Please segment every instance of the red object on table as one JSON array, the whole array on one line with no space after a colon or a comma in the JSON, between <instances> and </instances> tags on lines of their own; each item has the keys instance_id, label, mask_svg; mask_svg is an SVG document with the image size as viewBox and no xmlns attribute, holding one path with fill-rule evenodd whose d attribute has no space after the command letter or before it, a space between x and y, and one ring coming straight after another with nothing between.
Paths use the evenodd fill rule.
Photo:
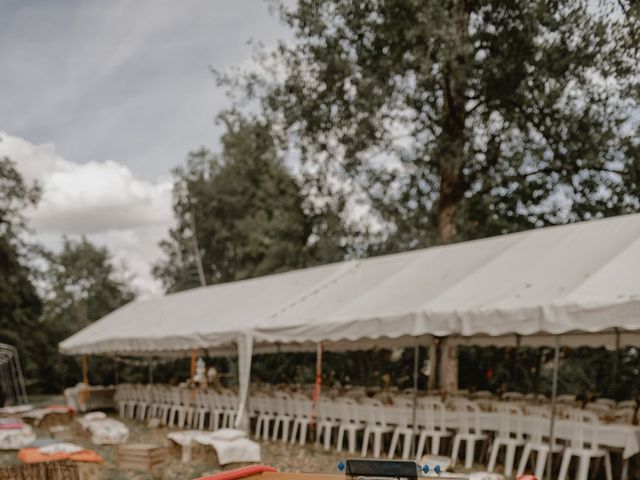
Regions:
<instances>
[{"instance_id":1,"label":"red object on table","mask_svg":"<svg viewBox=\"0 0 640 480\"><path fill-rule=\"evenodd\" d=\"M277 472L277 470L273 467L262 465L251 466L243 467L227 471L221 472L208 476L200 478L196 480L238 480L248 476L254 475L266 472Z\"/></svg>"},{"instance_id":2,"label":"red object on table","mask_svg":"<svg viewBox=\"0 0 640 480\"><path fill-rule=\"evenodd\" d=\"M518 477L517 476L517 480L538 480L536 476L534 475L529 474L525 474Z\"/></svg>"}]
</instances>

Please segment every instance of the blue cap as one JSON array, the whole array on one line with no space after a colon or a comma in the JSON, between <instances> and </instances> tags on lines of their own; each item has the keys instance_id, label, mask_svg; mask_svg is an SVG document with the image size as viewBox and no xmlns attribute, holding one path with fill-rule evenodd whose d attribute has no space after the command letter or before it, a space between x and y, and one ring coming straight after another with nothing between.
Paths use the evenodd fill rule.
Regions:
<instances>
[{"instance_id":1,"label":"blue cap","mask_svg":"<svg viewBox=\"0 0 640 480\"><path fill-rule=\"evenodd\" d=\"M439 475L441 473L441 469L440 465L436 465L434 468L435 473Z\"/></svg>"},{"instance_id":2,"label":"blue cap","mask_svg":"<svg viewBox=\"0 0 640 480\"><path fill-rule=\"evenodd\" d=\"M429 470L429 466L430 465L426 464L421 467L422 471L424 474L428 474L428 473L430 469Z\"/></svg>"},{"instance_id":3,"label":"blue cap","mask_svg":"<svg viewBox=\"0 0 640 480\"><path fill-rule=\"evenodd\" d=\"M341 462L338 463L337 467L339 471L344 471L346 467L345 463L341 461Z\"/></svg>"}]
</instances>

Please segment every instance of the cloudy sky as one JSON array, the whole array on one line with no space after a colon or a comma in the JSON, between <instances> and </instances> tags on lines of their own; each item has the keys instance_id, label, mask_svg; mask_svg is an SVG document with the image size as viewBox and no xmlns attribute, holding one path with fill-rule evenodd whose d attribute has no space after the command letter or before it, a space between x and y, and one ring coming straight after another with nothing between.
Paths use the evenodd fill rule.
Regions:
<instances>
[{"instance_id":1,"label":"cloudy sky","mask_svg":"<svg viewBox=\"0 0 640 480\"><path fill-rule=\"evenodd\" d=\"M109 247L118 261L125 262L136 277L136 286L142 295L159 294L161 290L149 273L149 265L158 258L157 244L172 223L170 169L183 161L188 151L204 145L216 149L220 129L213 124L216 113L228 105L224 92L216 88L209 67L222 70L250 62L253 42L274 45L278 39L288 39L288 33L268 11L268 3L257 0L111 0L107 2L79 0L46 1L4 0L0 22L0 153L11 157L28 180L38 180L45 191L37 209L27 212L38 240L55 249L62 235L84 235Z\"/></svg>"}]
</instances>

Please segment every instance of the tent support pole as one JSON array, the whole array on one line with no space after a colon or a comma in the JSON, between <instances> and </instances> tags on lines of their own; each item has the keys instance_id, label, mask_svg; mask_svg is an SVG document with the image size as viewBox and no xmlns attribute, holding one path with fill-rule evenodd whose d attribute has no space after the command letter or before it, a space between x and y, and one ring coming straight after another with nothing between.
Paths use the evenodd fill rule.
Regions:
<instances>
[{"instance_id":1,"label":"tent support pole","mask_svg":"<svg viewBox=\"0 0 640 480\"><path fill-rule=\"evenodd\" d=\"M620 369L621 357L620 353L621 343L620 332L619 328L615 328L615 354L613 366L612 380L612 384L611 391L608 392L608 396L612 398L616 398L618 380Z\"/></svg>"},{"instance_id":2,"label":"tent support pole","mask_svg":"<svg viewBox=\"0 0 640 480\"><path fill-rule=\"evenodd\" d=\"M318 409L318 404L321 392L322 380L323 349L323 345L321 341L317 343L316 360L316 366L315 381L313 393L312 402L311 428L317 432L316 427L316 421Z\"/></svg>"},{"instance_id":3,"label":"tent support pole","mask_svg":"<svg viewBox=\"0 0 640 480\"><path fill-rule=\"evenodd\" d=\"M193 385L196 372L196 349L192 349L191 352L190 373L190 377L192 385Z\"/></svg>"},{"instance_id":4,"label":"tent support pole","mask_svg":"<svg viewBox=\"0 0 640 480\"><path fill-rule=\"evenodd\" d=\"M84 354L81 361L82 367L83 382L84 386L80 396L81 403L85 405L89 398L90 393L89 376L88 355Z\"/></svg>"},{"instance_id":5,"label":"tent support pole","mask_svg":"<svg viewBox=\"0 0 640 480\"><path fill-rule=\"evenodd\" d=\"M148 374L149 378L149 382L147 382L151 385L153 385L154 381L153 372L153 360L150 360L148 366L149 370Z\"/></svg>"},{"instance_id":6,"label":"tent support pole","mask_svg":"<svg viewBox=\"0 0 640 480\"><path fill-rule=\"evenodd\" d=\"M411 450L412 454L416 454L415 445L416 436L417 408L418 386L419 362L419 342L417 337L415 338L414 353L413 385L412 419L412 431Z\"/></svg>"},{"instance_id":7,"label":"tent support pole","mask_svg":"<svg viewBox=\"0 0 640 480\"><path fill-rule=\"evenodd\" d=\"M557 390L559 365L560 343L561 339L560 335L555 336L554 358L553 369L552 386L551 409L549 435L549 453L547 463L547 473L546 471L547 480L552 480L553 458L553 446L555 443L555 422L556 404Z\"/></svg>"}]
</instances>

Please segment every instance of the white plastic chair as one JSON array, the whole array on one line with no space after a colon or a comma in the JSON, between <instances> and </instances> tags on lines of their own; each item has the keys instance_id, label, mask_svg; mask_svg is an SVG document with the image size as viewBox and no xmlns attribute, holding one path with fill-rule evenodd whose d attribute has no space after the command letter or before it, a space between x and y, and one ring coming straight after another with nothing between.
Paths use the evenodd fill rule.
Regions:
<instances>
[{"instance_id":1,"label":"white plastic chair","mask_svg":"<svg viewBox=\"0 0 640 480\"><path fill-rule=\"evenodd\" d=\"M526 414L529 419L526 430L526 440L519 464L516 474L516 478L520 477L525 471L531 453L536 452L536 460L534 474L539 480L543 478L547 459L550 449L549 443L544 441L544 437L548 434L550 417L550 412L547 408L537 407L527 407ZM562 447L554 442L553 449L553 453L561 452Z\"/></svg>"},{"instance_id":2,"label":"white plastic chair","mask_svg":"<svg viewBox=\"0 0 640 480\"><path fill-rule=\"evenodd\" d=\"M185 399L184 396L184 392L190 393L188 390L177 387L175 387L170 390L171 402L167 422L168 425L175 425L181 428L185 427L185 422L187 418L188 405L184 403Z\"/></svg>"},{"instance_id":3,"label":"white plastic chair","mask_svg":"<svg viewBox=\"0 0 640 480\"><path fill-rule=\"evenodd\" d=\"M260 393L251 401L252 405L255 405L257 415L255 437L260 439L261 435L263 440L267 440L269 437L269 433L271 422L275 420L275 412L276 410L270 397L264 393Z\"/></svg>"},{"instance_id":4,"label":"white plastic chair","mask_svg":"<svg viewBox=\"0 0 640 480\"><path fill-rule=\"evenodd\" d=\"M564 394L562 395L558 395L556 398L556 402L571 405L575 405L576 401L576 395L570 394Z\"/></svg>"},{"instance_id":5,"label":"white plastic chair","mask_svg":"<svg viewBox=\"0 0 640 480\"><path fill-rule=\"evenodd\" d=\"M210 412L210 408L208 402L208 395L206 391L197 391L195 395L194 404L194 410L192 426L200 430L204 430L206 423L206 419Z\"/></svg>"},{"instance_id":6,"label":"white plastic chair","mask_svg":"<svg viewBox=\"0 0 640 480\"><path fill-rule=\"evenodd\" d=\"M132 385L130 395L131 393L131 399L130 404L129 415L131 419L139 418L142 404L144 403L143 386L139 384L134 384L136 385Z\"/></svg>"},{"instance_id":7,"label":"white plastic chair","mask_svg":"<svg viewBox=\"0 0 640 480\"><path fill-rule=\"evenodd\" d=\"M548 402L548 398L543 394L539 394L529 393L524 396L524 400L531 403L546 403Z\"/></svg>"},{"instance_id":8,"label":"white plastic chair","mask_svg":"<svg viewBox=\"0 0 640 480\"><path fill-rule=\"evenodd\" d=\"M130 384L119 384L116 388L115 398L118 406L119 414L120 418L125 418L127 414L127 410L129 406L130 399L129 392Z\"/></svg>"},{"instance_id":9,"label":"white plastic chair","mask_svg":"<svg viewBox=\"0 0 640 480\"><path fill-rule=\"evenodd\" d=\"M457 462L460 446L463 441L466 445L465 458L465 469L472 469L475 453L475 446L477 442L485 441L487 437L481 431L479 419L479 408L475 403L464 400L456 400L452 403L459 423L459 429L455 435L453 440L452 463L453 468Z\"/></svg>"},{"instance_id":10,"label":"white plastic chair","mask_svg":"<svg viewBox=\"0 0 640 480\"><path fill-rule=\"evenodd\" d=\"M570 441L570 445L564 451L558 480L566 480L568 471L572 457L578 457L579 461L576 480L587 480L590 460L594 458L604 458L606 480L612 480L612 470L610 454L607 450L599 448L597 440L599 421L597 415L593 412L577 409L572 409L568 411L568 417L574 424L571 430L572 434Z\"/></svg>"},{"instance_id":11,"label":"white plastic chair","mask_svg":"<svg viewBox=\"0 0 640 480\"><path fill-rule=\"evenodd\" d=\"M232 428L234 425L235 419L237 415L237 396L233 392L229 390L225 390L219 394L218 399L222 412L221 417L221 426L223 427Z\"/></svg>"},{"instance_id":12,"label":"white plastic chair","mask_svg":"<svg viewBox=\"0 0 640 480\"><path fill-rule=\"evenodd\" d=\"M153 415L157 418L159 418L163 421L165 425L168 424L168 418L171 407L171 389L167 386L162 386L157 388L157 402L154 407Z\"/></svg>"},{"instance_id":13,"label":"white plastic chair","mask_svg":"<svg viewBox=\"0 0 640 480\"><path fill-rule=\"evenodd\" d=\"M490 391L486 390L481 390L473 393L472 396L475 399L489 399L493 398L493 395Z\"/></svg>"},{"instance_id":14,"label":"white plastic chair","mask_svg":"<svg viewBox=\"0 0 640 480\"><path fill-rule=\"evenodd\" d=\"M435 398L423 398L418 401L417 421L419 430L419 434L416 453L416 458L420 459L424 452L427 439L431 441L431 455L439 455L441 439L448 437L452 434L446 430L445 421L445 405L439 400Z\"/></svg>"},{"instance_id":15,"label":"white plastic chair","mask_svg":"<svg viewBox=\"0 0 640 480\"><path fill-rule=\"evenodd\" d=\"M321 399L318 403L318 407L316 423L317 428L316 435L316 444L320 443L322 438L323 442L324 450L329 450L331 441L331 438L334 428L338 428L340 424L337 419L340 416L338 412L337 404L330 400L325 400Z\"/></svg>"},{"instance_id":16,"label":"white plastic chair","mask_svg":"<svg viewBox=\"0 0 640 480\"><path fill-rule=\"evenodd\" d=\"M151 389L151 402L148 413L148 418L157 418L159 417L164 405L163 386L159 385L154 385Z\"/></svg>"},{"instance_id":17,"label":"white plastic chair","mask_svg":"<svg viewBox=\"0 0 640 480\"><path fill-rule=\"evenodd\" d=\"M136 405L137 409L136 416L138 420L144 421L146 418L150 407L152 402L151 393L151 385L139 385L137 390L137 394Z\"/></svg>"},{"instance_id":18,"label":"white plastic chair","mask_svg":"<svg viewBox=\"0 0 640 480\"><path fill-rule=\"evenodd\" d=\"M305 445L306 441L308 426L310 421L312 406L312 401L302 394L295 394L292 399L293 413L294 420L293 423L290 443L295 443L297 437L299 437L299 445L301 446Z\"/></svg>"},{"instance_id":19,"label":"white plastic chair","mask_svg":"<svg viewBox=\"0 0 640 480\"><path fill-rule=\"evenodd\" d=\"M635 408L618 408L611 411L612 414L616 422L621 423L632 424L635 413Z\"/></svg>"},{"instance_id":20,"label":"white plastic chair","mask_svg":"<svg viewBox=\"0 0 640 480\"><path fill-rule=\"evenodd\" d=\"M364 429L364 425L361 420L364 416L362 405L358 405L352 398L345 397L338 400L336 406L339 417L339 423L337 439L337 451L341 453L345 434L346 432L348 439L348 452L354 455L356 448L356 436L357 432Z\"/></svg>"},{"instance_id":21,"label":"white plastic chair","mask_svg":"<svg viewBox=\"0 0 640 480\"><path fill-rule=\"evenodd\" d=\"M136 391L137 385L129 384L125 390L126 398L124 412L124 416L131 419L135 418L136 407L137 403L137 398Z\"/></svg>"},{"instance_id":22,"label":"white plastic chair","mask_svg":"<svg viewBox=\"0 0 640 480\"><path fill-rule=\"evenodd\" d=\"M293 414L291 402L291 397L285 393L280 393L276 395L276 403L277 409L274 421L272 440L275 441L278 439L278 435L281 430L281 439L285 442L289 436L289 431L293 418Z\"/></svg>"},{"instance_id":23,"label":"white plastic chair","mask_svg":"<svg viewBox=\"0 0 640 480\"><path fill-rule=\"evenodd\" d=\"M363 436L362 455L363 457L367 455L370 437L372 437L373 443L373 458L379 458L382 450L382 441L383 435L392 432L394 428L386 424L384 413L384 406L379 400L373 399L367 399L363 406L365 414L364 420L365 426Z\"/></svg>"},{"instance_id":24,"label":"white plastic chair","mask_svg":"<svg viewBox=\"0 0 640 480\"><path fill-rule=\"evenodd\" d=\"M513 391L508 391L510 392L505 392L501 397L502 400L506 402L511 402L524 400L524 394L519 392Z\"/></svg>"},{"instance_id":25,"label":"white plastic chair","mask_svg":"<svg viewBox=\"0 0 640 480\"><path fill-rule=\"evenodd\" d=\"M616 408L618 403L614 400L609 398L597 398L594 403L607 406L607 407L612 408Z\"/></svg>"},{"instance_id":26,"label":"white plastic chair","mask_svg":"<svg viewBox=\"0 0 640 480\"><path fill-rule=\"evenodd\" d=\"M492 444L490 458L488 466L488 471L493 473L496 463L498 454L501 447L505 446L505 462L504 475L507 477L511 476L515 460L516 449L525 443L522 431L522 424L521 422L523 413L521 408L517 405L506 403L497 403L495 406L498 425L498 430Z\"/></svg>"},{"instance_id":27,"label":"white plastic chair","mask_svg":"<svg viewBox=\"0 0 640 480\"><path fill-rule=\"evenodd\" d=\"M403 438L402 459L408 459L411 453L411 445L414 434L414 430L411 424L412 420L413 399L404 397L399 397L394 400L394 409L398 423L393 430L388 456L393 459L393 457L401 436Z\"/></svg>"},{"instance_id":28,"label":"white plastic chair","mask_svg":"<svg viewBox=\"0 0 640 480\"><path fill-rule=\"evenodd\" d=\"M609 415L612 413L612 409L609 405L605 403L589 402L584 407L584 409L595 413L599 417L604 417Z\"/></svg>"}]
</instances>

